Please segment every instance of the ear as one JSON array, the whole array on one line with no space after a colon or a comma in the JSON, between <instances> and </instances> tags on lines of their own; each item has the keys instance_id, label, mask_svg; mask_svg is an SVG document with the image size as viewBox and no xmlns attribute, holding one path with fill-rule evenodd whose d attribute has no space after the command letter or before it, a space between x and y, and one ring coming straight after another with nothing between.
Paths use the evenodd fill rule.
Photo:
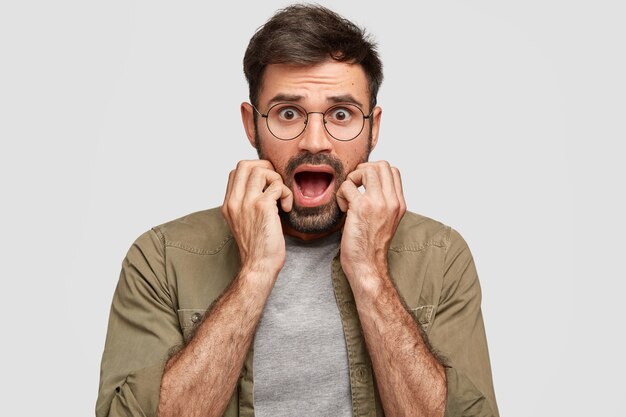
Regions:
<instances>
[{"instance_id":1,"label":"ear","mask_svg":"<svg viewBox=\"0 0 626 417\"><path fill-rule=\"evenodd\" d=\"M243 102L240 107L242 119L243 126L249 141L254 148L256 148L255 133L255 125L254 123L255 111L251 104L246 102Z\"/></svg>"},{"instance_id":2,"label":"ear","mask_svg":"<svg viewBox=\"0 0 626 417\"><path fill-rule=\"evenodd\" d=\"M382 113L382 107L376 106L369 121L372 123L372 131L371 150L373 150L377 144L379 132Z\"/></svg>"}]
</instances>

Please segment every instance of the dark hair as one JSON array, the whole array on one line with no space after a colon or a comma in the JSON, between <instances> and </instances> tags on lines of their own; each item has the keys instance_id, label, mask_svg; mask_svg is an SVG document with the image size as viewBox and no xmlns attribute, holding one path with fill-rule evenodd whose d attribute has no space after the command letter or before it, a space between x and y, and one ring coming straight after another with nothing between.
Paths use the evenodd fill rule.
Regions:
<instances>
[{"instance_id":1,"label":"dark hair","mask_svg":"<svg viewBox=\"0 0 626 417\"><path fill-rule=\"evenodd\" d=\"M256 106L266 65L275 64L314 65L332 58L337 61L358 64L362 66L368 80L371 110L375 105L378 91L383 79L382 64L376 50L376 45L363 29L332 11L319 5L300 4L287 7L276 12L263 26L258 29L249 42L244 58L244 72L249 85L249 94L251 103Z\"/></svg>"}]
</instances>

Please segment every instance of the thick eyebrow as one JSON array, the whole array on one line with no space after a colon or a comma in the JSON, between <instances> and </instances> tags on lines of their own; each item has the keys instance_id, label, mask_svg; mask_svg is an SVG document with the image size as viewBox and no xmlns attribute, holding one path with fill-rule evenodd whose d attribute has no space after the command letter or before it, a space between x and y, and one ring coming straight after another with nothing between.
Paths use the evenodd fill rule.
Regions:
<instances>
[{"instance_id":1,"label":"thick eyebrow","mask_svg":"<svg viewBox=\"0 0 626 417\"><path fill-rule=\"evenodd\" d=\"M279 93L269 100L268 104L271 105L275 103L282 102L297 102L301 101L304 97L300 95L299 95Z\"/></svg>"},{"instance_id":2,"label":"thick eyebrow","mask_svg":"<svg viewBox=\"0 0 626 417\"><path fill-rule=\"evenodd\" d=\"M350 94L345 94L343 95L333 96L327 97L327 101L329 101L335 103L351 103L356 105L362 108L363 106L364 105Z\"/></svg>"},{"instance_id":3,"label":"thick eyebrow","mask_svg":"<svg viewBox=\"0 0 626 417\"><path fill-rule=\"evenodd\" d=\"M268 105L270 106L276 103L283 102L293 102L297 103L302 101L305 97L301 95L292 94L278 93L273 97L269 100ZM330 96L326 98L327 101L335 104L338 103L351 103L363 108L363 104L355 98L350 94L342 94L344 95Z\"/></svg>"}]
</instances>

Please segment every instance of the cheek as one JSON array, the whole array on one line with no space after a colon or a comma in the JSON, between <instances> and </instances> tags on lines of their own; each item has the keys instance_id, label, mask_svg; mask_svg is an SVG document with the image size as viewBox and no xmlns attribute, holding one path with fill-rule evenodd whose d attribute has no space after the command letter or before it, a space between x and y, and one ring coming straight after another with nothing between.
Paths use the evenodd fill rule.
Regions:
<instances>
[{"instance_id":1,"label":"cheek","mask_svg":"<svg viewBox=\"0 0 626 417\"><path fill-rule=\"evenodd\" d=\"M274 143L275 141L269 142L265 141L261 143L262 157L272 163L276 171L285 179L285 170L290 158L297 154L297 149L291 149L290 143Z\"/></svg>"},{"instance_id":2,"label":"cheek","mask_svg":"<svg viewBox=\"0 0 626 417\"><path fill-rule=\"evenodd\" d=\"M367 146L351 146L341 150L338 156L343 162L346 174L354 170L358 164L366 161L368 156L368 150Z\"/></svg>"}]
</instances>

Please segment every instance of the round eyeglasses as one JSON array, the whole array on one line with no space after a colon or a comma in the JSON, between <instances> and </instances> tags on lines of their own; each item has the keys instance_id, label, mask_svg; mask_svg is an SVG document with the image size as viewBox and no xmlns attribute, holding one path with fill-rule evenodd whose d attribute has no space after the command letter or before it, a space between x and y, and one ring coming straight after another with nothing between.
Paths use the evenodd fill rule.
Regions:
<instances>
[{"instance_id":1,"label":"round eyeglasses","mask_svg":"<svg viewBox=\"0 0 626 417\"><path fill-rule=\"evenodd\" d=\"M295 139L303 133L307 126L310 114L322 114L324 127L330 136L339 141L349 141L358 137L364 128L365 120L371 117L373 110L367 116L356 104L345 103L335 105L323 112L307 112L302 106L292 103L278 103L271 106L268 110L266 114L261 113L254 105L252 106L261 117L265 118L268 130L278 139L286 141Z\"/></svg>"}]
</instances>

